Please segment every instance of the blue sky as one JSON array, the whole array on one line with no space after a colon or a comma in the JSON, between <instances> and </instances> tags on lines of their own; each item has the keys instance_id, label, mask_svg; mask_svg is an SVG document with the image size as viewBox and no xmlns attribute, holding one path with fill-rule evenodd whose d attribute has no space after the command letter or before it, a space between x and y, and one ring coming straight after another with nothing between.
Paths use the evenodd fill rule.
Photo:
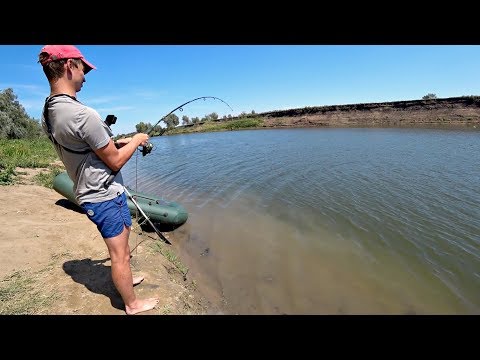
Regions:
<instances>
[{"instance_id":1,"label":"blue sky","mask_svg":"<svg viewBox=\"0 0 480 360\"><path fill-rule=\"evenodd\" d=\"M77 97L80 101L96 109L104 119L109 114L117 115L117 123L111 126L115 135L135 131L135 125L141 121L154 124L176 107L197 97L215 96L229 104L233 111L221 101L211 99L196 101L175 112L176 116L202 117L213 112L220 116L254 111L258 113L268 111L311 106L336 105L421 99L425 94L434 93L440 98L480 94L480 45L474 45L91 45L77 45L85 57L98 68L86 75L86 82ZM44 99L49 93L48 83L36 58L43 44L35 45L0 45L0 90L11 87L30 117L40 119Z\"/></svg>"}]
</instances>

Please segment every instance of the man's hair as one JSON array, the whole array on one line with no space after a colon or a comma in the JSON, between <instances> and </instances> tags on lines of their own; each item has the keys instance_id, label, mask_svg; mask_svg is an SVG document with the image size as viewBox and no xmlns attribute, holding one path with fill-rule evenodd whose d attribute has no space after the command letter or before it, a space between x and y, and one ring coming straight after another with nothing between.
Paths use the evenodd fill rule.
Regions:
<instances>
[{"instance_id":1,"label":"man's hair","mask_svg":"<svg viewBox=\"0 0 480 360\"><path fill-rule=\"evenodd\" d=\"M51 61L43 65L43 70L49 82L54 82L63 76L65 71L64 65L68 59L59 59L61 60ZM43 63L44 59L48 59L50 55L46 52L42 52L39 56L39 63ZM74 64L77 68L82 64L82 59L71 59Z\"/></svg>"}]
</instances>

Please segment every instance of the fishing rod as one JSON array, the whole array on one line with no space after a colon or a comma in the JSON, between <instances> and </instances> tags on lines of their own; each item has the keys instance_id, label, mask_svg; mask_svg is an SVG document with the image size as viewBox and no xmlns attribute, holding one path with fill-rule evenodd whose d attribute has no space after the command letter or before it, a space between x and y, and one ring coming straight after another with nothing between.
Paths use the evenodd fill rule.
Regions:
<instances>
[{"instance_id":1,"label":"fishing rod","mask_svg":"<svg viewBox=\"0 0 480 360\"><path fill-rule=\"evenodd\" d=\"M152 127L147 133L147 135L151 135L155 128L160 122L165 120L166 118L177 110L183 111L183 106L195 101L202 99L206 100L208 98L216 99L224 103L233 111L230 105L223 100L217 97L211 96L203 96L188 101L182 104L174 109L164 116L156 123ZM132 202L142 215L152 227L159 237L166 243L171 244L167 238L157 229L153 223L141 208L134 198L130 193L124 185L124 190ZM147 142L147 143L142 149L143 157L151 152L153 148L153 144ZM114 178L119 171L119 170L111 173L104 184L106 189L112 183ZM108 115L105 123L109 126L116 123L117 118L113 115ZM162 131L159 136L163 135L164 131Z\"/></svg>"},{"instance_id":2,"label":"fishing rod","mask_svg":"<svg viewBox=\"0 0 480 360\"><path fill-rule=\"evenodd\" d=\"M217 97L213 96L203 96L188 101L182 104L174 109L164 116L156 123L152 127L146 134L150 136L155 128L160 122L165 120L166 118L177 110L183 111L183 106L198 100L202 99L206 100L208 98L216 99L224 103L233 111L230 105L223 100ZM141 151L143 156L145 156L151 152L153 148L153 144L148 142L143 146ZM112 183L114 178L119 171L114 171L109 176L104 184L105 188L106 188ZM112 115L115 121L108 121L111 123L115 123L116 117ZM159 136L163 135L164 131L159 134Z\"/></svg>"},{"instance_id":3,"label":"fishing rod","mask_svg":"<svg viewBox=\"0 0 480 360\"><path fill-rule=\"evenodd\" d=\"M218 100L226 104L232 111L233 113L233 110L230 105L223 100L217 97L213 96L203 96L188 101L177 107L164 116L154 125L152 127L146 134L150 136L155 128L160 122L165 120L168 116L175 112L176 110L183 111L183 106L184 106L192 102L202 99L205 101L208 98L210 98ZM153 146L151 143L147 143L142 149L142 155L144 156L151 152L153 148ZM159 135L159 136L163 135L164 131L162 131Z\"/></svg>"}]
</instances>

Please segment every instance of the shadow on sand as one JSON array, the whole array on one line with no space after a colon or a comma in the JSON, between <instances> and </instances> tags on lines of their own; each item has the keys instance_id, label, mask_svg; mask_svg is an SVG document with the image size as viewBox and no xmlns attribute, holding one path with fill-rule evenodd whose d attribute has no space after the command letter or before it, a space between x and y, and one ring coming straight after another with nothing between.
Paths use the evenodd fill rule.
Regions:
<instances>
[{"instance_id":1,"label":"shadow on sand","mask_svg":"<svg viewBox=\"0 0 480 360\"><path fill-rule=\"evenodd\" d=\"M55 202L55 204L64 208L83 214L85 214L85 213L81 207L77 205L66 199L59 199L59 200Z\"/></svg>"},{"instance_id":2,"label":"shadow on sand","mask_svg":"<svg viewBox=\"0 0 480 360\"><path fill-rule=\"evenodd\" d=\"M89 259L75 260L71 260L64 263L63 268L66 274L70 275L74 281L85 286L89 290L94 293L101 294L109 298L112 306L113 307L120 310L125 310L124 303L114 285L111 276L111 267L104 265L105 262L110 260L110 258L99 260L93 260Z\"/></svg>"}]
</instances>

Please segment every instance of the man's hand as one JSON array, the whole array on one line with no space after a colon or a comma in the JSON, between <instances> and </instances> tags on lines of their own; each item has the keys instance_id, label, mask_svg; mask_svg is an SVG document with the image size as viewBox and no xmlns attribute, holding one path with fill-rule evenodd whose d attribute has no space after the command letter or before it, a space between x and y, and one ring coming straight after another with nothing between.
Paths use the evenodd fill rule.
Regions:
<instances>
[{"instance_id":1,"label":"man's hand","mask_svg":"<svg viewBox=\"0 0 480 360\"><path fill-rule=\"evenodd\" d=\"M121 148L132 141L133 140L138 141L138 146L144 146L147 144L149 137L147 134L142 133L138 133L131 137L123 138L119 139L114 142L117 148Z\"/></svg>"},{"instance_id":2,"label":"man's hand","mask_svg":"<svg viewBox=\"0 0 480 360\"><path fill-rule=\"evenodd\" d=\"M145 146L147 143L149 139L149 138L148 134L142 133L138 133L133 136L132 140L139 141L138 147L139 146Z\"/></svg>"},{"instance_id":3,"label":"man's hand","mask_svg":"<svg viewBox=\"0 0 480 360\"><path fill-rule=\"evenodd\" d=\"M95 152L100 159L113 171L119 171L123 165L127 162L136 150L138 146L145 146L148 142L149 136L144 133L137 133L132 138L119 139L117 142L123 143L118 148L111 139L108 144L103 147L99 149L95 150Z\"/></svg>"}]
</instances>

